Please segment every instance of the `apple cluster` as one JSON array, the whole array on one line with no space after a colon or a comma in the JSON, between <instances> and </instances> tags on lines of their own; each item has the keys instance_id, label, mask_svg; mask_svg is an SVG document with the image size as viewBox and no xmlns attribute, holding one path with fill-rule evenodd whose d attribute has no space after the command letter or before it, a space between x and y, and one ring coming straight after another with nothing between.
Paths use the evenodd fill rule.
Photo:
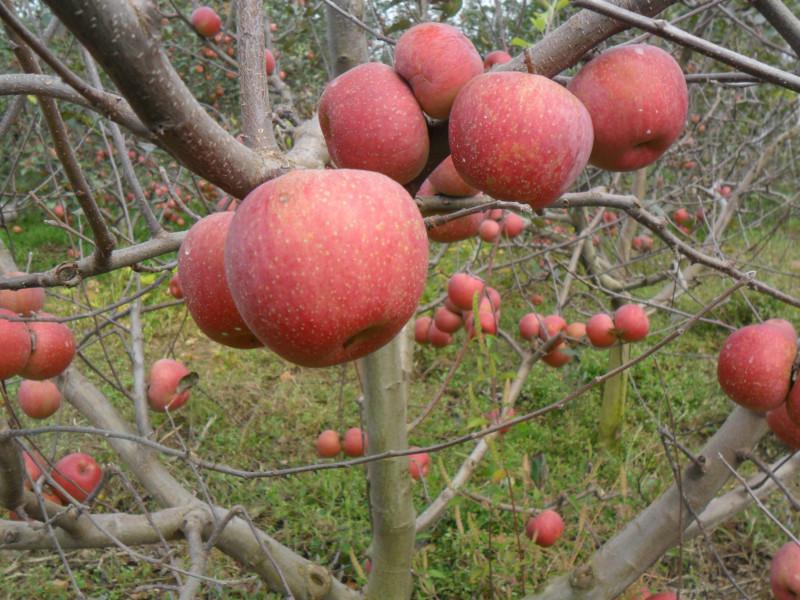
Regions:
<instances>
[{"instance_id":1,"label":"apple cluster","mask_svg":"<svg viewBox=\"0 0 800 600\"><path fill-rule=\"evenodd\" d=\"M454 334L463 326L471 339L476 333L476 325L485 335L496 335L500 319L501 295L493 288L487 285L478 277L465 273L455 273L447 282L447 297L443 306L437 309L433 318L426 316L418 317L415 323L415 339L418 344L430 344L438 348L444 347L452 343Z\"/></svg>"},{"instance_id":2,"label":"apple cluster","mask_svg":"<svg viewBox=\"0 0 800 600\"><path fill-rule=\"evenodd\" d=\"M366 432L363 432L361 428L353 427L347 430L341 442L338 432L334 430L326 430L320 433L316 442L317 455L322 458L331 458L336 457L342 450L348 457L359 457L364 455L366 450L367 438Z\"/></svg>"},{"instance_id":3,"label":"apple cluster","mask_svg":"<svg viewBox=\"0 0 800 600\"><path fill-rule=\"evenodd\" d=\"M74 357L76 349L74 336L68 326L54 321L36 321L37 317L53 320L54 316L41 310L44 304L45 297L43 288L28 288L19 290L0 290L0 340L4 341L0 347L0 381L18 375L27 379L41 381L55 377L63 372L69 365ZM20 317L35 319L26 321L12 320ZM6 273L11 276L24 274L19 272Z\"/></svg>"},{"instance_id":4,"label":"apple cluster","mask_svg":"<svg viewBox=\"0 0 800 600\"><path fill-rule=\"evenodd\" d=\"M554 367L561 367L572 360L572 354L563 351L569 346L575 347L586 338L595 348L607 348L619 342L635 342L644 339L649 331L649 320L643 308L635 304L625 304L616 310L613 318L606 313L598 313L592 316L587 323L575 322L568 324L564 318L558 315L543 316L534 312L528 313L521 318L519 324L519 333L522 338L529 341L539 340L546 341L554 336L561 335L565 338L557 343L542 359L547 364Z\"/></svg>"},{"instance_id":5,"label":"apple cluster","mask_svg":"<svg viewBox=\"0 0 800 600\"><path fill-rule=\"evenodd\" d=\"M539 209L551 204L572 185L588 163L612 171L635 170L658 159L682 132L688 109L688 93L681 68L669 54L654 46L641 44L609 49L583 67L566 88L545 77L526 73L483 69L511 60L507 53L493 52L483 63L473 44L455 27L440 23L422 23L407 30L397 41L394 69L381 63L365 63L350 70L330 82L320 98L319 119L332 162L338 167L379 171L402 184L409 184L427 168L430 146L426 117L448 120L448 138L451 155L438 168L453 169L463 184L455 196L473 194L478 189L497 199L517 201ZM478 217L466 218L463 227L479 225ZM433 181L421 194L437 188Z\"/></svg>"},{"instance_id":6,"label":"apple cluster","mask_svg":"<svg viewBox=\"0 0 800 600\"><path fill-rule=\"evenodd\" d=\"M44 499L58 505L66 505L73 499L78 502L84 502L97 487L102 479L102 468L89 454L77 452L65 455L54 465L50 473L50 477L58 486L52 488L46 483L42 488L42 495ZM43 469L49 463L37 452L22 451L22 455L24 467L27 476L24 484L27 489L33 489L33 484L39 481L43 475ZM19 520L18 515L12 511L10 517L14 520Z\"/></svg>"},{"instance_id":7,"label":"apple cluster","mask_svg":"<svg viewBox=\"0 0 800 600\"><path fill-rule=\"evenodd\" d=\"M800 381L792 384L794 364L798 354L797 343L797 333L793 325L784 319L770 319L762 323L745 326L730 334L724 343L717 362L717 375L721 388L730 399L748 409L766 414L767 423L776 436L792 449L800 449Z\"/></svg>"}]
</instances>

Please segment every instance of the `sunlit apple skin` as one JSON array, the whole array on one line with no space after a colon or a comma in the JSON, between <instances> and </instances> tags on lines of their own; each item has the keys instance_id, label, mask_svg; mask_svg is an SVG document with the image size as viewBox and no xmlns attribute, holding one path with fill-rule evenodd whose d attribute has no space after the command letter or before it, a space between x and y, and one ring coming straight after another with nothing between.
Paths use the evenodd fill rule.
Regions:
<instances>
[{"instance_id":1,"label":"sunlit apple skin","mask_svg":"<svg viewBox=\"0 0 800 600\"><path fill-rule=\"evenodd\" d=\"M92 457L83 453L73 453L63 457L54 466L51 476L70 495L80 502L84 501L100 482L102 475L102 469ZM67 496L55 489L56 494L65 502L69 501Z\"/></svg>"},{"instance_id":2,"label":"sunlit apple skin","mask_svg":"<svg viewBox=\"0 0 800 600\"><path fill-rule=\"evenodd\" d=\"M454 102L449 121L449 142L455 168L467 183L497 199L526 203L538 209L549 205L569 188L587 164L593 141L591 117L579 100L563 87L545 77L517 72L490 72L475 77L464 86Z\"/></svg>"},{"instance_id":3,"label":"sunlit apple skin","mask_svg":"<svg viewBox=\"0 0 800 600\"><path fill-rule=\"evenodd\" d=\"M399 38L395 51L395 70L408 82L424 111L432 117L442 119L447 118L454 100L459 92L468 81L483 72L483 62L471 41L455 27L441 23L423 23L412 27Z\"/></svg>"},{"instance_id":4,"label":"sunlit apple skin","mask_svg":"<svg viewBox=\"0 0 800 600\"><path fill-rule=\"evenodd\" d=\"M780 548L773 557L770 569L770 584L775 600L797 600L800 596L800 545L791 540Z\"/></svg>"},{"instance_id":5,"label":"sunlit apple skin","mask_svg":"<svg viewBox=\"0 0 800 600\"><path fill-rule=\"evenodd\" d=\"M603 169L615 171L628 171L637 169L656 161L682 133L688 110L688 93L684 76L677 62L666 52L655 46L636 44L607 50L584 66L570 82L568 88L587 108L593 124L594 140L590 163Z\"/></svg>"},{"instance_id":6,"label":"sunlit apple skin","mask_svg":"<svg viewBox=\"0 0 800 600\"><path fill-rule=\"evenodd\" d=\"M28 328L24 322L16 321L11 321L3 317L17 318L16 314L6 309L0 309L0 348L0 380L6 379L19 374L29 361L31 354L31 337Z\"/></svg>"},{"instance_id":7,"label":"sunlit apple skin","mask_svg":"<svg viewBox=\"0 0 800 600\"><path fill-rule=\"evenodd\" d=\"M37 419L43 419L47 418L53 414L59 409L62 397L60 392L56 385L51 381L36 381L27 379L22 381L17 393L17 399L21 409L27 416Z\"/></svg>"},{"instance_id":8,"label":"sunlit apple skin","mask_svg":"<svg viewBox=\"0 0 800 600\"><path fill-rule=\"evenodd\" d=\"M190 370L178 361L171 359L160 359L153 363L149 373L147 394L150 408L159 412L174 411L180 408L188 401L191 390L187 389L178 394L178 388L182 378L190 374Z\"/></svg>"},{"instance_id":9,"label":"sunlit apple skin","mask_svg":"<svg viewBox=\"0 0 800 600\"><path fill-rule=\"evenodd\" d=\"M221 30L221 20L218 14L211 8L207 6L200 6L193 11L190 18L191 23L199 34L205 37L212 37Z\"/></svg>"},{"instance_id":10,"label":"sunlit apple skin","mask_svg":"<svg viewBox=\"0 0 800 600\"><path fill-rule=\"evenodd\" d=\"M0 308L6 309L24 316L29 316L33 313L41 310L45 301L45 296L44 289L39 287L16 290L0 290ZM26 274L18 271L3 273L4 277L20 276Z\"/></svg>"},{"instance_id":11,"label":"sunlit apple skin","mask_svg":"<svg viewBox=\"0 0 800 600\"><path fill-rule=\"evenodd\" d=\"M428 243L424 222L412 198L399 184L378 173L342 169L294 171L259 186L240 204L230 227L225 253L227 279L237 308L249 327L265 345L284 358L299 365L311 367L330 366L365 356L389 342L413 315L425 286L428 266Z\"/></svg>"},{"instance_id":12,"label":"sunlit apple skin","mask_svg":"<svg viewBox=\"0 0 800 600\"><path fill-rule=\"evenodd\" d=\"M797 353L797 347L779 327L767 324L757 324L743 327L731 334L726 340L718 357L717 372L719 382L724 392L735 402L749 409L762 412L774 409L785 401L789 392L792 365Z\"/></svg>"},{"instance_id":13,"label":"sunlit apple skin","mask_svg":"<svg viewBox=\"0 0 800 600\"><path fill-rule=\"evenodd\" d=\"M229 228L236 212L226 211L210 214L194 224L188 232L178 251L178 276L187 308L198 327L212 340L231 347L244 349L264 346L249 329L239 313L230 292L225 273L225 244Z\"/></svg>"},{"instance_id":14,"label":"sunlit apple skin","mask_svg":"<svg viewBox=\"0 0 800 600\"><path fill-rule=\"evenodd\" d=\"M32 339L32 350L28 362L20 373L24 378L36 380L50 379L62 373L69 366L73 359L76 351L76 344L73 333L66 324L50 321L32 321L27 323ZM54 316L40 311L39 316L49 318Z\"/></svg>"},{"instance_id":15,"label":"sunlit apple skin","mask_svg":"<svg viewBox=\"0 0 800 600\"><path fill-rule=\"evenodd\" d=\"M339 168L368 170L382 173L402 184L408 183L421 173L428 159L429 143L427 126L421 109L408 86L389 66L379 63L366 63L349 70L329 83L321 96L318 113L320 124L332 161Z\"/></svg>"}]
</instances>

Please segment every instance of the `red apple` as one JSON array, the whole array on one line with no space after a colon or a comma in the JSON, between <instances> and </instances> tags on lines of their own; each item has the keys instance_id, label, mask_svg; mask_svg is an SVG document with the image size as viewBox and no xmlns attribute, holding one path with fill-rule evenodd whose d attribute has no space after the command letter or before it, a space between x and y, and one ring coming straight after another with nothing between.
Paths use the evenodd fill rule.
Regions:
<instances>
[{"instance_id":1,"label":"red apple","mask_svg":"<svg viewBox=\"0 0 800 600\"><path fill-rule=\"evenodd\" d=\"M526 525L526 535L537 544L544 547L552 546L562 535L565 526L562 518L557 512L551 509L545 509L536 516L529 519Z\"/></svg>"},{"instance_id":2,"label":"red apple","mask_svg":"<svg viewBox=\"0 0 800 600\"><path fill-rule=\"evenodd\" d=\"M235 211L238 206L239 202L234 198L228 196L224 196L218 200L215 206L217 211Z\"/></svg>"},{"instance_id":3,"label":"red apple","mask_svg":"<svg viewBox=\"0 0 800 600\"><path fill-rule=\"evenodd\" d=\"M584 323L580 322L573 322L568 325L565 330L565 334L569 337L574 339L579 340L585 337L587 332L587 327Z\"/></svg>"},{"instance_id":4,"label":"red apple","mask_svg":"<svg viewBox=\"0 0 800 600\"><path fill-rule=\"evenodd\" d=\"M235 214L229 230L225 254L227 278L236 306L251 331L268 347L287 360L309 367L330 366L365 356L389 342L414 313L425 286L428 266L428 243L424 222L412 198L399 184L378 173L350 170L297 170L262 184L249 194Z\"/></svg>"},{"instance_id":5,"label":"red apple","mask_svg":"<svg viewBox=\"0 0 800 600\"><path fill-rule=\"evenodd\" d=\"M267 48L265 51L265 66L267 77L273 74L275 70L276 66L276 61L274 56L272 52Z\"/></svg>"},{"instance_id":6,"label":"red apple","mask_svg":"<svg viewBox=\"0 0 800 600\"><path fill-rule=\"evenodd\" d=\"M21 314L25 316L29 316L33 313L41 310L45 301L45 296L44 289L40 287L35 287L16 290L0 290L0 308L7 309L14 313ZM26 274L18 271L3 273L3 277L12 277Z\"/></svg>"},{"instance_id":7,"label":"red apple","mask_svg":"<svg viewBox=\"0 0 800 600\"><path fill-rule=\"evenodd\" d=\"M31 338L28 328L24 322L11 321L6 318L18 318L15 314L9 310L0 308L0 345L0 380L4 380L19 374L23 371L31 356Z\"/></svg>"},{"instance_id":8,"label":"red apple","mask_svg":"<svg viewBox=\"0 0 800 600\"><path fill-rule=\"evenodd\" d=\"M169 293L176 299L183 299L184 295L180 283L179 275L176 272L170 280L168 286Z\"/></svg>"},{"instance_id":9,"label":"red apple","mask_svg":"<svg viewBox=\"0 0 800 600\"><path fill-rule=\"evenodd\" d=\"M434 318L434 322L436 326L440 331L451 334L456 332L462 327L463 323L461 315L452 312L448 309L444 307L437 308Z\"/></svg>"},{"instance_id":10,"label":"red apple","mask_svg":"<svg viewBox=\"0 0 800 600\"><path fill-rule=\"evenodd\" d=\"M785 404L788 416L799 428L800 426L800 378L793 385L787 397Z\"/></svg>"},{"instance_id":11,"label":"red apple","mask_svg":"<svg viewBox=\"0 0 800 600\"><path fill-rule=\"evenodd\" d=\"M604 313L597 313L591 317L587 323L586 328L587 337L594 347L603 348L613 346L617 340L614 330L614 323L611 317Z\"/></svg>"},{"instance_id":12,"label":"red apple","mask_svg":"<svg viewBox=\"0 0 800 600\"><path fill-rule=\"evenodd\" d=\"M57 386L50 380L41 381L25 380L21 381L17 394L17 399L21 409L27 416L37 419L44 419L50 416L56 412L60 406L61 400L61 394Z\"/></svg>"},{"instance_id":13,"label":"red apple","mask_svg":"<svg viewBox=\"0 0 800 600\"><path fill-rule=\"evenodd\" d=\"M531 303L535 306L537 306L543 303L544 302L544 298L542 294L533 294L530 298Z\"/></svg>"},{"instance_id":14,"label":"red apple","mask_svg":"<svg viewBox=\"0 0 800 600\"><path fill-rule=\"evenodd\" d=\"M316 447L318 456L325 458L335 457L341 450L341 445L338 433L333 430L326 430L321 432L316 442Z\"/></svg>"},{"instance_id":15,"label":"red apple","mask_svg":"<svg viewBox=\"0 0 800 600\"><path fill-rule=\"evenodd\" d=\"M360 428L356 427L346 430L342 447L345 454L351 457L359 457L364 455L367 440L366 435Z\"/></svg>"},{"instance_id":16,"label":"red apple","mask_svg":"<svg viewBox=\"0 0 800 600\"><path fill-rule=\"evenodd\" d=\"M542 316L535 313L528 313L521 318L519 324L519 333L522 338L528 340L532 340L538 336L540 331Z\"/></svg>"},{"instance_id":17,"label":"red apple","mask_svg":"<svg viewBox=\"0 0 800 600\"><path fill-rule=\"evenodd\" d=\"M564 318L559 315L549 315L543 318L539 332L539 336L541 339L546 340L556 335L567 327L567 324Z\"/></svg>"},{"instance_id":18,"label":"red apple","mask_svg":"<svg viewBox=\"0 0 800 600\"><path fill-rule=\"evenodd\" d=\"M688 109L688 92L683 73L675 60L666 52L655 46L636 44L607 50L584 66L570 82L567 88L580 99L590 113L594 132L594 141L590 163L603 169L615 171L631 171L652 163L666 151L682 132Z\"/></svg>"},{"instance_id":19,"label":"red apple","mask_svg":"<svg viewBox=\"0 0 800 600\"><path fill-rule=\"evenodd\" d=\"M677 596L674 592L668 591L666 592L662 592L648 596L646 600L677 600Z\"/></svg>"},{"instance_id":20,"label":"red apple","mask_svg":"<svg viewBox=\"0 0 800 600\"><path fill-rule=\"evenodd\" d=\"M614 316L614 326L617 331L617 335L627 342L634 342L639 341L645 338L649 331L649 321L646 312L640 305L632 304L625 304L616 310Z\"/></svg>"},{"instance_id":21,"label":"red apple","mask_svg":"<svg viewBox=\"0 0 800 600\"><path fill-rule=\"evenodd\" d=\"M800 545L791 540L780 548L773 557L770 569L770 584L775 600L795 600L800 597Z\"/></svg>"},{"instance_id":22,"label":"red apple","mask_svg":"<svg viewBox=\"0 0 800 600\"><path fill-rule=\"evenodd\" d=\"M200 6L193 11L191 15L190 20L196 31L203 37L212 37L221 30L221 20L218 14L211 8L207 6Z\"/></svg>"},{"instance_id":23,"label":"red apple","mask_svg":"<svg viewBox=\"0 0 800 600\"><path fill-rule=\"evenodd\" d=\"M427 180L436 192L436 194L444 195L454 197L469 197L478 194L479 190L467 184L456 170L451 155L449 155L432 171Z\"/></svg>"},{"instance_id":24,"label":"red apple","mask_svg":"<svg viewBox=\"0 0 800 600\"><path fill-rule=\"evenodd\" d=\"M503 233L506 237L511 238L517 237L525 229L527 222L521 217L515 213L511 212L507 212L502 221L502 227Z\"/></svg>"},{"instance_id":25,"label":"red apple","mask_svg":"<svg viewBox=\"0 0 800 600\"><path fill-rule=\"evenodd\" d=\"M722 197L726 199L730 197L732 193L732 189L729 185L724 185L719 188L719 192Z\"/></svg>"},{"instance_id":26,"label":"red apple","mask_svg":"<svg viewBox=\"0 0 800 600\"><path fill-rule=\"evenodd\" d=\"M431 345L437 348L441 348L449 345L452 341L452 337L449 333L441 331L434 322L428 329L427 340Z\"/></svg>"},{"instance_id":27,"label":"red apple","mask_svg":"<svg viewBox=\"0 0 800 600\"><path fill-rule=\"evenodd\" d=\"M181 362L167 358L158 360L152 364L149 375L147 395L151 409L159 412L174 411L181 407L188 401L191 389L178 390L183 378L191 373Z\"/></svg>"},{"instance_id":28,"label":"red apple","mask_svg":"<svg viewBox=\"0 0 800 600\"><path fill-rule=\"evenodd\" d=\"M415 324L414 333L415 341L420 344L428 344L428 332L433 322L432 318L428 316L423 316L416 319Z\"/></svg>"},{"instance_id":29,"label":"red apple","mask_svg":"<svg viewBox=\"0 0 800 600\"><path fill-rule=\"evenodd\" d=\"M776 408L768 412L766 417L767 423L772 432L786 445L793 450L800 450L800 426L792 420L788 413L788 408L786 403L782 403Z\"/></svg>"},{"instance_id":30,"label":"red apple","mask_svg":"<svg viewBox=\"0 0 800 600\"><path fill-rule=\"evenodd\" d=\"M490 72L475 77L464 86L454 102L449 121L449 142L455 167L466 182L497 199L524 202L535 208L548 206L570 187L586 165L591 150L593 137L591 119L581 102L560 85L545 77L517 72Z\"/></svg>"},{"instance_id":31,"label":"red apple","mask_svg":"<svg viewBox=\"0 0 800 600\"><path fill-rule=\"evenodd\" d=\"M479 236L484 242L493 243L499 240L501 233L501 225L496 221L489 219L485 219L480 224L478 231Z\"/></svg>"},{"instance_id":32,"label":"red apple","mask_svg":"<svg viewBox=\"0 0 800 600\"><path fill-rule=\"evenodd\" d=\"M467 311L472 310L474 296L482 292L485 284L481 279L466 273L455 273L448 281L447 291L449 298L453 304L463 311Z\"/></svg>"},{"instance_id":33,"label":"red apple","mask_svg":"<svg viewBox=\"0 0 800 600\"><path fill-rule=\"evenodd\" d=\"M512 60L511 55L507 52L500 50L496 50L487 54L484 60L484 70L490 70L495 64L504 64Z\"/></svg>"},{"instance_id":34,"label":"red apple","mask_svg":"<svg viewBox=\"0 0 800 600\"><path fill-rule=\"evenodd\" d=\"M52 478L71 496L79 502L83 502L98 485L102 476L102 469L92 457L83 453L73 453L65 456L56 463L51 474ZM69 502L67 495L58 490L54 492L65 502Z\"/></svg>"},{"instance_id":35,"label":"red apple","mask_svg":"<svg viewBox=\"0 0 800 600\"><path fill-rule=\"evenodd\" d=\"M454 100L459 92L468 81L483 72L483 65L480 56L471 41L455 27L441 23L422 23L407 30L398 40L395 50L395 69L410 85L416 98L424 111L433 118L446 119L449 114Z\"/></svg>"},{"instance_id":36,"label":"red apple","mask_svg":"<svg viewBox=\"0 0 800 600\"><path fill-rule=\"evenodd\" d=\"M692 220L690 215L687 209L682 207L673 212L672 218L674 222L679 225L688 225Z\"/></svg>"},{"instance_id":37,"label":"red apple","mask_svg":"<svg viewBox=\"0 0 800 600\"><path fill-rule=\"evenodd\" d=\"M776 327L782 331L790 342L796 343L798 338L797 332L792 324L788 320L777 318L773 318L765 321L764 324Z\"/></svg>"},{"instance_id":38,"label":"red apple","mask_svg":"<svg viewBox=\"0 0 800 600\"><path fill-rule=\"evenodd\" d=\"M410 182L422 171L428 158L429 142L426 122L421 109L408 86L389 66L379 63L366 63L349 70L329 83L321 96L318 113L321 128L333 163L339 168L360 169L379 172L402 184Z\"/></svg>"},{"instance_id":39,"label":"red apple","mask_svg":"<svg viewBox=\"0 0 800 600\"><path fill-rule=\"evenodd\" d=\"M717 369L718 380L724 392L735 402L749 409L763 412L774 409L784 403L789 392L793 362L797 353L797 347L781 329L772 325L757 324L743 327L728 336L719 355Z\"/></svg>"},{"instance_id":40,"label":"red apple","mask_svg":"<svg viewBox=\"0 0 800 600\"><path fill-rule=\"evenodd\" d=\"M235 348L254 348L264 346L247 326L236 308L225 274L225 243L235 212L226 211L210 214L193 225L184 239L178 253L178 273L187 308L196 324L208 337L217 342Z\"/></svg>"},{"instance_id":41,"label":"red apple","mask_svg":"<svg viewBox=\"0 0 800 600\"><path fill-rule=\"evenodd\" d=\"M429 453L424 452L409 455L409 473L412 478L416 480L419 480L428 475L430 462L430 458Z\"/></svg>"},{"instance_id":42,"label":"red apple","mask_svg":"<svg viewBox=\"0 0 800 600\"><path fill-rule=\"evenodd\" d=\"M561 367L568 363L572 360L572 355L562 351L568 349L566 342L562 341L557 344L553 349L542 357L542 361L551 366L557 368Z\"/></svg>"},{"instance_id":43,"label":"red apple","mask_svg":"<svg viewBox=\"0 0 800 600\"><path fill-rule=\"evenodd\" d=\"M76 346L73 334L69 327L64 324L50 321L33 321L28 323L28 328L31 334L33 350L27 363L19 374L28 379L39 380L49 379L61 374L69 366L73 359L76 351ZM39 316L49 318L54 316L40 311Z\"/></svg>"}]
</instances>

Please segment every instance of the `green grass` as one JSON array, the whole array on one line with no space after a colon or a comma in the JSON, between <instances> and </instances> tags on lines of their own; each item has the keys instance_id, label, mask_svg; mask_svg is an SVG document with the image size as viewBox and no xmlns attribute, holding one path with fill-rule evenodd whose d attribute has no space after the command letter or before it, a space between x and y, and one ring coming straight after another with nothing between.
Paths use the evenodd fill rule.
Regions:
<instances>
[{"instance_id":1,"label":"green grass","mask_svg":"<svg viewBox=\"0 0 800 600\"><path fill-rule=\"evenodd\" d=\"M587 559L596 548L670 485L672 478L658 434L659 425L670 425L685 445L696 448L715 431L732 406L718 388L715 375L716 354L728 331L712 323L701 323L658 354L633 368L621 448L609 454L596 447L596 418L602 390L596 387L558 410L516 427L495 443L466 488L499 503L538 507L557 500L567 525L564 542L542 550L521 539L522 517L459 496L436 527L420 536L414 564L418 598L519 598L523 587L529 591ZM358 424L358 382L353 365L321 370L298 369L266 351L236 351L208 342L185 317L183 306L146 315L147 363L166 355L174 347L174 355L202 375L187 407L174 415L176 431L164 416L152 415L157 438L177 447L177 437L206 459L249 469L269 469L315 462L313 441L322 428L346 429ZM337 577L360 586L365 582L349 555L363 561L370 543L367 487L363 468L329 470L286 478L244 481L214 473L203 473L204 483L217 504L245 506L259 526L306 557L331 568ZM519 359L505 342L490 339L484 346L476 341L433 414L410 436L417 446L443 441L481 427L480 415L494 407L506 380L513 376ZM767 598L763 575L769 557L785 536L759 510L751 509L711 534L716 548L753 598ZM129 559L118 550L69 552L70 563L86 595L128 599L142 583L174 583L168 572ZM734 597L708 545L699 540L668 553L643 579L654 590L676 584L679 571L690 597ZM51 552L9 556L0 568L0 598L73 597L62 565ZM606 352L583 348L572 363L558 370L537 363L524 385L516 411L532 411L555 401L606 370ZM437 390L459 347L419 348L415 354L416 379L411 390L409 416L416 416ZM782 316L800 325L800 313L748 290L735 296L709 316L736 326L754 321L752 306L763 316ZM472 448L469 444L437 452L426 485L414 484L415 505L419 513L438 494ZM34 251L33 269L49 265L63 250L53 229L23 219L26 234L17 241L17 252ZM125 387L131 384L123 342L109 335L104 353L98 343L85 348L85 356L108 374L113 366ZM115 456L99 439L53 435L39 441L51 452L90 451L103 461L115 462ZM117 299L126 287L125 275L117 271L86 286L93 307ZM677 303L681 309L692 313L729 284L710 275L707 282ZM113 482L101 497L98 511L134 510L131 498L119 482ZM529 309L519 294L504 293L502 326L515 336L517 319ZM253 582L209 590L208 598L275 597ZM633 357L674 329L681 319L661 313L653 319L648 345L633 346ZM758 260L773 265L795 241L789 236L774 236ZM208 575L225 579L243 576L231 561L215 552ZM132 420L133 408L125 397L93 375L120 411ZM787 525L797 525L797 518L776 495L768 503ZM454 247L436 271L447 274L470 249ZM796 279L763 271L759 276L782 289L796 289ZM169 460L170 467L191 489L200 489L196 479L179 461ZM508 268L497 273L492 283L505 292L516 285ZM434 275L423 303L439 295L445 276ZM51 297L47 309L63 314L79 310ZM774 459L782 450L773 439L762 443L763 455ZM67 406L53 420L64 424L81 419ZM148 305L168 300L165 287L145 298ZM596 307L588 301L582 312L570 305L566 315L573 320ZM535 282L526 291L547 289ZM538 271L534 263L522 281ZM553 303L538 307L546 315ZM639 292L644 298L659 287ZM584 492L592 488L606 499ZM159 597L156 591L140 597Z\"/></svg>"}]
</instances>

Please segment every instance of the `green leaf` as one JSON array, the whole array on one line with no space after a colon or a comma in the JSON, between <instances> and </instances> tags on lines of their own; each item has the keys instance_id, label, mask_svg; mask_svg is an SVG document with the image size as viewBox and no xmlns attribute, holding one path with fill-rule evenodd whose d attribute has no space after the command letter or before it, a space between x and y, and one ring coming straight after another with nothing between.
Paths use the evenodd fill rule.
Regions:
<instances>
[{"instance_id":1,"label":"green leaf","mask_svg":"<svg viewBox=\"0 0 800 600\"><path fill-rule=\"evenodd\" d=\"M526 48L530 47L533 44L523 39L518 37L514 37L510 42L512 46Z\"/></svg>"}]
</instances>

